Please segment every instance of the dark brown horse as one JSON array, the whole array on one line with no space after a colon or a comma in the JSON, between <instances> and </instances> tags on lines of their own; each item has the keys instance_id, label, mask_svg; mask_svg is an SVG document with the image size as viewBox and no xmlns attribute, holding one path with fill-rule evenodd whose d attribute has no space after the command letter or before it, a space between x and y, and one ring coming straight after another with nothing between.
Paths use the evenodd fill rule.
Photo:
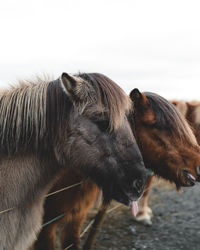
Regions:
<instances>
[{"instance_id":1,"label":"dark brown horse","mask_svg":"<svg viewBox=\"0 0 200 250\"><path fill-rule=\"evenodd\" d=\"M117 84L111 81L97 81L101 75L96 74L94 78L88 78L87 75L73 76L64 73L58 80L52 81L21 82L20 86L0 93L0 212L0 248L11 250L25 250L31 245L41 227L43 210L43 202L52 184L64 169L80 171L95 182L102 189L105 200L115 199L127 205L141 196L146 179L146 172L139 149L133 136L127 117L130 111L130 100Z\"/></svg>"},{"instance_id":2,"label":"dark brown horse","mask_svg":"<svg viewBox=\"0 0 200 250\"><path fill-rule=\"evenodd\" d=\"M146 164L153 169L159 175L176 184L178 189L181 186L190 186L194 184L189 175L184 173L191 173L197 180L197 167L200 163L199 148L190 128L186 122L169 102L163 98L155 94L149 93L145 93L141 94L138 90L134 90L131 94L131 98L133 102L133 112L129 114L129 119L136 138L146 161L151 161L151 165ZM89 208L93 205L95 199L98 192L95 185L85 183L85 185L71 189L47 199L45 203L45 213L44 222L48 221L65 212L65 216L48 226L44 227L36 244L36 249L39 250L43 249L54 250L54 231L57 225L62 222L66 222L66 226L61 239L62 248L73 245L70 249L74 250L79 249L80 237L80 228ZM67 181L65 175L63 174L51 191L62 188L71 184L71 180ZM81 176L73 180L73 183L80 182ZM188 160L184 162L185 155ZM94 77L93 74L89 74L90 77ZM86 194L83 197L82 193Z\"/></svg>"}]
</instances>

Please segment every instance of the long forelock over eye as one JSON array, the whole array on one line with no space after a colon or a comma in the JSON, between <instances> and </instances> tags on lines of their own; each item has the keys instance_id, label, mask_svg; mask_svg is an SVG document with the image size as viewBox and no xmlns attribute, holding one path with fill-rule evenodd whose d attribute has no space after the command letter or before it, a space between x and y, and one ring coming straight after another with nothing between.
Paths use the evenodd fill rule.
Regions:
<instances>
[{"instance_id":1,"label":"long forelock over eye","mask_svg":"<svg viewBox=\"0 0 200 250\"><path fill-rule=\"evenodd\" d=\"M156 126L160 129L167 129L171 132L174 137L179 137L181 141L185 142L186 141L191 144L195 146L198 145L196 138L193 133L191 128L186 120L176 108L176 107L164 98L156 94L148 92L145 92L146 97L147 97L156 117Z\"/></svg>"},{"instance_id":2,"label":"long forelock over eye","mask_svg":"<svg viewBox=\"0 0 200 250\"><path fill-rule=\"evenodd\" d=\"M114 82L110 79L104 75L97 73L82 73L77 76L81 78L85 81L82 85L82 90L86 93L91 93L91 88L93 94L87 95L87 103L89 107L91 104L91 112L95 113L93 107L100 109L96 111L99 113L105 113L109 115L110 121L110 130L117 130L122 124L126 115L131 109L131 102L129 98L121 88Z\"/></svg>"}]
</instances>

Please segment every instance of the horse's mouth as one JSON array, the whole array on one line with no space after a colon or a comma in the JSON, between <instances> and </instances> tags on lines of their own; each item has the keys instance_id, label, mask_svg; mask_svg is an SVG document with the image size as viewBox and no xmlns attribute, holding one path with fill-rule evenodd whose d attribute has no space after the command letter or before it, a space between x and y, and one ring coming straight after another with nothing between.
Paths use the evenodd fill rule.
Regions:
<instances>
[{"instance_id":1,"label":"horse's mouth","mask_svg":"<svg viewBox=\"0 0 200 250\"><path fill-rule=\"evenodd\" d=\"M123 203L122 199L120 202L127 206L131 207L131 210L133 217L136 217L139 209L138 206L138 201L129 199L128 198L125 202L125 199Z\"/></svg>"},{"instance_id":2,"label":"horse's mouth","mask_svg":"<svg viewBox=\"0 0 200 250\"><path fill-rule=\"evenodd\" d=\"M126 206L131 206L131 204L132 200L130 199L126 196L127 197L124 197L116 198L117 201L125 205Z\"/></svg>"},{"instance_id":3,"label":"horse's mouth","mask_svg":"<svg viewBox=\"0 0 200 250\"><path fill-rule=\"evenodd\" d=\"M187 186L194 186L195 184L196 178L186 170L182 170L183 174L184 177L187 183Z\"/></svg>"},{"instance_id":4,"label":"horse's mouth","mask_svg":"<svg viewBox=\"0 0 200 250\"><path fill-rule=\"evenodd\" d=\"M115 200L125 205L126 206L131 207L132 205L132 208L134 204L138 202L136 201L140 198L138 197L134 197L131 195L125 194L122 196L117 198L116 196Z\"/></svg>"},{"instance_id":5,"label":"horse's mouth","mask_svg":"<svg viewBox=\"0 0 200 250\"><path fill-rule=\"evenodd\" d=\"M131 210L133 217L136 217L137 214L139 209L138 206L138 202L139 198L135 199L137 198L132 198L132 196L126 195L123 197L121 197L117 199L116 200L121 203L129 207L131 207Z\"/></svg>"},{"instance_id":6,"label":"horse's mouth","mask_svg":"<svg viewBox=\"0 0 200 250\"><path fill-rule=\"evenodd\" d=\"M131 210L133 217L136 217L139 210L138 205L138 201L136 200L129 200L129 202L128 206L131 207Z\"/></svg>"}]
</instances>

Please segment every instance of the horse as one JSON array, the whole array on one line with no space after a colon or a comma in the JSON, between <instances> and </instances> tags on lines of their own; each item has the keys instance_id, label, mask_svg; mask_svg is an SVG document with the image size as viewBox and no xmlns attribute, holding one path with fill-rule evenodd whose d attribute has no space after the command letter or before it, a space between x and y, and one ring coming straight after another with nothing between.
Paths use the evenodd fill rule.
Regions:
<instances>
[{"instance_id":1,"label":"horse","mask_svg":"<svg viewBox=\"0 0 200 250\"><path fill-rule=\"evenodd\" d=\"M92 79L87 77L87 74L72 76L64 72L59 79L53 81L37 79L33 81L20 81L19 86L0 92L0 225L0 250L24 250L30 247L40 231L42 223L43 205L46 195L57 178L64 169L81 171L86 176L95 182L102 191L105 202L114 199L127 205L135 201L141 196L146 179L146 170L139 150L127 118L131 110L129 97L125 93L118 85L111 81L98 81L99 73Z\"/></svg>"},{"instance_id":2,"label":"horse","mask_svg":"<svg viewBox=\"0 0 200 250\"><path fill-rule=\"evenodd\" d=\"M132 101L132 111L128 117L131 127L147 165L152 168L157 174L172 182L176 183L177 187L194 185L194 181L190 179L192 174L198 181L198 167L200 162L200 158L199 154L200 150L195 138L189 126L185 120L175 108L166 100L158 95L151 93L141 93L136 89L131 92L130 96ZM40 250L44 249L49 250L54 250L54 240L55 230L58 225L66 223L65 229L62 230L60 238L62 249L68 246L72 246L68 249L76 250L80 249L80 230L87 213L89 209L93 204L97 196L98 192L95 185L85 183L78 187L65 191L61 194L47 198L45 204L45 209L44 222L48 221L63 213L66 215L43 228L35 245L35 250ZM72 180L67 180L64 173L50 192L53 192L64 187L80 181L82 177ZM184 163L185 154L188 158L188 161ZM152 164L148 165L147 162L151 160ZM173 155L173 152L176 145L176 150ZM94 74L89 74L92 78ZM83 197L82 193L86 194ZM148 146L144 148L145 144ZM71 203L69 205L69 199Z\"/></svg>"},{"instance_id":3,"label":"horse","mask_svg":"<svg viewBox=\"0 0 200 250\"><path fill-rule=\"evenodd\" d=\"M194 134L197 140L198 144L200 144L200 102L197 101L187 102L180 100L172 100L171 102L183 116L187 121L192 128ZM150 207L148 205L149 193L151 189L154 174L150 173L149 176L142 199L140 200L139 207L139 211L136 217L136 221L142 222L143 224L150 225L152 224L151 217L152 219L152 211Z\"/></svg>"},{"instance_id":4,"label":"horse","mask_svg":"<svg viewBox=\"0 0 200 250\"><path fill-rule=\"evenodd\" d=\"M136 221L146 226L151 226L152 224L153 211L152 210L149 206L148 202L151 189L153 184L154 176L154 175L152 171L149 171L148 177L144 192L142 197L139 202L139 206L137 215L134 218Z\"/></svg>"},{"instance_id":5,"label":"horse","mask_svg":"<svg viewBox=\"0 0 200 250\"><path fill-rule=\"evenodd\" d=\"M185 117L192 128L198 142L200 145L200 103L199 101L195 101L187 102L174 100L172 101L171 101L176 107L179 111Z\"/></svg>"},{"instance_id":6,"label":"horse","mask_svg":"<svg viewBox=\"0 0 200 250\"><path fill-rule=\"evenodd\" d=\"M143 157L147 169L151 169L155 174L175 184L178 191L183 186L193 186L199 179L199 172L200 148L197 142L196 138L187 122L173 105L164 98L154 93L146 92L143 94L136 90L130 93L130 95L135 107L135 114L131 117L134 122L130 122L133 126L132 128L138 145Z\"/></svg>"},{"instance_id":7,"label":"horse","mask_svg":"<svg viewBox=\"0 0 200 250\"><path fill-rule=\"evenodd\" d=\"M37 240L34 245L34 250L39 250L44 249L51 250L55 249L55 233L58 225L63 225L59 238L62 249L66 248L66 247L71 245L70 249L80 249L80 240L81 228L84 222L89 211L93 206L97 198L100 193L100 189L98 187L93 181L86 179L84 175L79 171L72 171L68 174L66 170L61 175L49 193L53 193L67 186L71 186L74 184L82 182L81 184L46 198L44 206L44 215L43 219L44 225L39 235ZM50 221L60 215L62 215L53 222L45 226L46 222Z\"/></svg>"}]
</instances>

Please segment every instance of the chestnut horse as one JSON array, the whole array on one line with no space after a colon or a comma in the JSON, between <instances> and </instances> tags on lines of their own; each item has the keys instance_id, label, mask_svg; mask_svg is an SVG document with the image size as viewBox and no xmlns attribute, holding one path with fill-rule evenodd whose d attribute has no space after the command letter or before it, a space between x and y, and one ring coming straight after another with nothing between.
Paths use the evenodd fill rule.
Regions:
<instances>
[{"instance_id":1,"label":"chestnut horse","mask_svg":"<svg viewBox=\"0 0 200 250\"><path fill-rule=\"evenodd\" d=\"M43 204L45 197L53 183L64 169L79 171L92 180L102 189L104 198L107 201L114 199L127 205L141 196L146 179L146 172L141 155L131 130L127 117L131 110L130 99L117 84L111 81L100 81L89 79L81 75L73 76L63 73L59 80L51 81L21 82L20 86L0 93L0 189L0 249L15 250L25 250L32 244L42 225Z\"/></svg>"},{"instance_id":2,"label":"chestnut horse","mask_svg":"<svg viewBox=\"0 0 200 250\"><path fill-rule=\"evenodd\" d=\"M191 180L191 175L198 179L197 167L200 163L200 151L195 138L189 126L176 109L165 99L155 94L149 93L141 93L136 89L131 92L131 97L133 104L133 111L129 116L129 120L134 133L148 167L153 169L158 175L176 184L177 188L184 186L190 186L194 184ZM89 209L93 204L98 192L97 186L89 182L84 182L81 186L71 189L47 198L45 204L45 208L44 223L64 213L63 217L43 228L35 245L35 250L40 250L44 249L49 250L54 250L54 232L56 227L61 223L66 223L66 226L62 233L61 240L62 249L68 246L72 245L69 249L75 250L80 249L80 229L83 222ZM66 175L64 172L51 191L51 192L80 181L83 177L78 175L76 179L71 179L67 181ZM188 161L184 162L184 156L187 156ZM93 78L93 73L87 76ZM149 161L152 165L148 165Z\"/></svg>"},{"instance_id":3,"label":"chestnut horse","mask_svg":"<svg viewBox=\"0 0 200 250\"><path fill-rule=\"evenodd\" d=\"M187 102L179 100L173 100L171 102L186 119L190 126L192 127L193 131L198 143L200 144L200 102L197 101ZM151 219L152 217L152 211L150 207L148 205L149 194L153 180L153 174L150 173L145 189L142 199L140 200L139 207L139 211L135 219L140 222L144 224L151 225L152 223Z\"/></svg>"}]
</instances>

